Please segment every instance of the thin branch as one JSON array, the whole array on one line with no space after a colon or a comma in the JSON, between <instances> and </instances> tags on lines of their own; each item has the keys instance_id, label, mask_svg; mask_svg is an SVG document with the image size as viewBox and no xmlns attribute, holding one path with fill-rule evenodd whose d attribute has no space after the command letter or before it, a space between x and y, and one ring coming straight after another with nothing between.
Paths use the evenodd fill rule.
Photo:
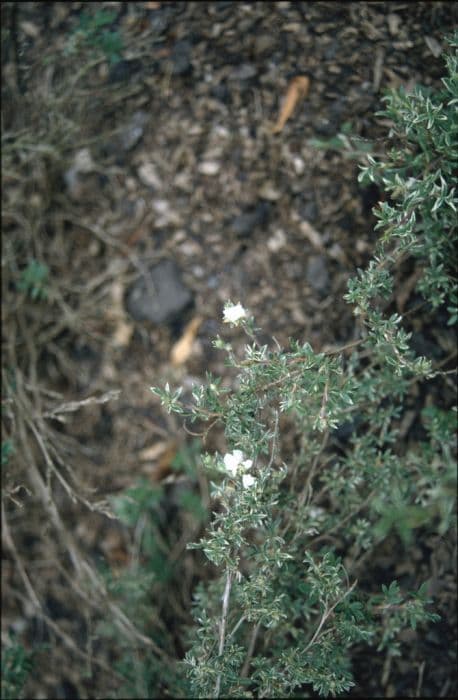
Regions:
<instances>
[{"instance_id":1,"label":"thin branch","mask_svg":"<svg viewBox=\"0 0 458 700\"><path fill-rule=\"evenodd\" d=\"M13 557L17 567L17 569L23 581L25 588L37 611L41 611L42 607L38 597L31 583L22 561L19 555L9 529L9 527L3 503L2 504L2 536L8 549L9 549Z\"/></svg>"},{"instance_id":2,"label":"thin branch","mask_svg":"<svg viewBox=\"0 0 458 700\"><path fill-rule=\"evenodd\" d=\"M77 411L83 406L91 404L102 404L112 400L118 399L121 392L121 390L110 390L99 397L95 396L91 396L85 399L78 401L72 401L63 403L49 411L44 412L42 417L55 418L58 414Z\"/></svg>"},{"instance_id":3,"label":"thin branch","mask_svg":"<svg viewBox=\"0 0 458 700\"><path fill-rule=\"evenodd\" d=\"M318 626L312 638L303 651L307 651L315 642L317 640L321 630L328 619L338 604L340 603L350 594L357 584L357 581L355 580L351 587L339 598L335 602L330 608L325 610Z\"/></svg>"},{"instance_id":4,"label":"thin branch","mask_svg":"<svg viewBox=\"0 0 458 700\"><path fill-rule=\"evenodd\" d=\"M226 583L223 597L222 614L220 625L220 629L218 653L219 657L223 654L224 648L229 603L230 593L232 584L233 576L232 572L227 571ZM214 695L215 699L219 697L221 685L221 671L218 675L215 687Z\"/></svg>"},{"instance_id":5,"label":"thin branch","mask_svg":"<svg viewBox=\"0 0 458 700\"><path fill-rule=\"evenodd\" d=\"M246 619L245 615L242 615L241 617L236 624L233 629L228 636L228 640L232 638L241 625Z\"/></svg>"},{"instance_id":6,"label":"thin branch","mask_svg":"<svg viewBox=\"0 0 458 700\"><path fill-rule=\"evenodd\" d=\"M278 432L279 418L279 414L278 410L275 410L275 422L273 435L272 442L272 446L270 460L268 466L268 471L271 468L277 452L278 448Z\"/></svg>"},{"instance_id":7,"label":"thin branch","mask_svg":"<svg viewBox=\"0 0 458 700\"><path fill-rule=\"evenodd\" d=\"M260 629L261 623L258 621L253 629L247 653L241 673L241 678L246 678L248 674L251 659L253 655L256 642L258 634Z\"/></svg>"}]
</instances>

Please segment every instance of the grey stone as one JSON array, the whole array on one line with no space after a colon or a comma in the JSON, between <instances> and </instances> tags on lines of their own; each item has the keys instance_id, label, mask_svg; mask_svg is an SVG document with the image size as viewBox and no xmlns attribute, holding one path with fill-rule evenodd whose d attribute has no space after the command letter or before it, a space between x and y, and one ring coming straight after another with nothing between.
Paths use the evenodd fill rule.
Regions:
<instances>
[{"instance_id":1,"label":"grey stone","mask_svg":"<svg viewBox=\"0 0 458 700\"><path fill-rule=\"evenodd\" d=\"M176 42L173 48L171 57L172 61L172 75L183 76L190 74L192 71L192 64L191 60L192 56L192 45L190 41L184 39Z\"/></svg>"},{"instance_id":2,"label":"grey stone","mask_svg":"<svg viewBox=\"0 0 458 700\"><path fill-rule=\"evenodd\" d=\"M221 82L211 88L211 95L217 99L224 103L231 103L231 94L229 89L225 82Z\"/></svg>"},{"instance_id":3,"label":"grey stone","mask_svg":"<svg viewBox=\"0 0 458 700\"><path fill-rule=\"evenodd\" d=\"M120 139L120 143L123 150L128 151L138 144L143 135L145 127L149 120L149 115L144 111L140 110L134 113L130 121L121 134Z\"/></svg>"},{"instance_id":4,"label":"grey stone","mask_svg":"<svg viewBox=\"0 0 458 700\"><path fill-rule=\"evenodd\" d=\"M326 257L319 255L309 257L306 272L306 278L308 283L315 291L320 292L325 291L329 283L329 275L327 267Z\"/></svg>"},{"instance_id":5,"label":"grey stone","mask_svg":"<svg viewBox=\"0 0 458 700\"><path fill-rule=\"evenodd\" d=\"M316 121L315 125L315 129L318 134L322 136L331 137L336 135L336 127L334 121L330 120L326 117L322 117L319 121Z\"/></svg>"},{"instance_id":6,"label":"grey stone","mask_svg":"<svg viewBox=\"0 0 458 700\"><path fill-rule=\"evenodd\" d=\"M258 71L257 67L253 64L247 63L243 63L235 68L232 72L230 77L237 80L242 81L249 80L256 76Z\"/></svg>"},{"instance_id":7,"label":"grey stone","mask_svg":"<svg viewBox=\"0 0 458 700\"><path fill-rule=\"evenodd\" d=\"M263 34L254 37L254 51L256 55L265 54L272 51L276 44L275 37L270 34Z\"/></svg>"},{"instance_id":8,"label":"grey stone","mask_svg":"<svg viewBox=\"0 0 458 700\"><path fill-rule=\"evenodd\" d=\"M257 226L266 226L269 218L269 204L265 202L260 202L253 208L251 208L236 216L231 223L231 229L236 235L242 237L249 236Z\"/></svg>"},{"instance_id":9,"label":"grey stone","mask_svg":"<svg viewBox=\"0 0 458 700\"><path fill-rule=\"evenodd\" d=\"M299 213L301 218L307 221L312 222L316 221L318 216L318 208L315 200L306 201L302 200L299 207Z\"/></svg>"},{"instance_id":10,"label":"grey stone","mask_svg":"<svg viewBox=\"0 0 458 700\"><path fill-rule=\"evenodd\" d=\"M131 60L121 60L114 64L110 69L108 77L108 83L124 82L129 80L134 76L139 74L142 68L142 62L136 58Z\"/></svg>"},{"instance_id":11,"label":"grey stone","mask_svg":"<svg viewBox=\"0 0 458 700\"><path fill-rule=\"evenodd\" d=\"M179 316L192 302L192 293L182 282L180 272L174 261L166 260L149 269L148 276L143 275L132 284L127 293L126 300L126 308L129 314L137 321L143 321L147 320L157 324L170 322L176 320Z\"/></svg>"}]
</instances>

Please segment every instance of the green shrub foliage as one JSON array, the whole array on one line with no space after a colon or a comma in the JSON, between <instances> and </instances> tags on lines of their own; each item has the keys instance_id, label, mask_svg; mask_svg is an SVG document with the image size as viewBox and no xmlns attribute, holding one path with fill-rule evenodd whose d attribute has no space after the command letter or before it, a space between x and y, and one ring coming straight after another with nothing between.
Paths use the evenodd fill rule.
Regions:
<instances>
[{"instance_id":1,"label":"green shrub foliage","mask_svg":"<svg viewBox=\"0 0 458 700\"><path fill-rule=\"evenodd\" d=\"M391 149L382 163L369 156L360 181L377 183L387 195L375 210L382 235L370 264L349 281L346 299L354 308L360 338L339 351L315 352L309 344L291 341L287 350L258 343L254 318L239 304L226 304L223 318L229 325L244 328L248 342L240 354L218 336L214 345L226 353L228 364L237 375L230 390L213 377L194 391L191 408L180 399L181 389L153 389L168 409L195 421L218 421L225 427L227 454L205 454L203 459L211 481L214 512L205 536L191 547L200 548L219 573L209 585L199 585L194 596L195 623L185 661L192 697L283 697L313 691L325 696L348 692L352 685L351 649L362 642L394 656L400 653L399 631L439 617L432 611L426 584L413 591L402 590L396 580L377 591L364 589L357 581L371 566L371 558L389 537L399 541L403 557L409 557L408 544L425 529L443 534L451 527L454 508L455 456L455 410L429 404L418 417L418 440L406 441L401 429L413 388L430 381L440 387L446 376L433 358L416 355L406 320L396 311L394 270L410 258L421 272L416 290L425 307L443 315L444 325L456 323L457 292L455 263L457 203L454 180L458 158L457 127L457 44L452 39L443 90L437 94L422 88L388 94L383 115L391 120Z\"/></svg>"},{"instance_id":2,"label":"green shrub foliage","mask_svg":"<svg viewBox=\"0 0 458 700\"><path fill-rule=\"evenodd\" d=\"M23 692L26 681L32 667L32 654L27 652L23 646L10 634L2 650L1 673L1 697L7 700L24 697Z\"/></svg>"}]
</instances>

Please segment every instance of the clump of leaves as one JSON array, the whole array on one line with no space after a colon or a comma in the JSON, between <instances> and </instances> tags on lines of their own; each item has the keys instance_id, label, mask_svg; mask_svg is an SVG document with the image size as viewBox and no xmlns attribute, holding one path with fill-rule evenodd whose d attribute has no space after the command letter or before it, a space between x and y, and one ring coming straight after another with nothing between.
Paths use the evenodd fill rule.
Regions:
<instances>
[{"instance_id":1,"label":"clump of leaves","mask_svg":"<svg viewBox=\"0 0 458 700\"><path fill-rule=\"evenodd\" d=\"M32 667L32 655L26 651L22 644L14 638L10 637L8 642L2 650L1 671L1 697L7 700L12 700L22 697L25 683Z\"/></svg>"},{"instance_id":2,"label":"clump of leaves","mask_svg":"<svg viewBox=\"0 0 458 700\"><path fill-rule=\"evenodd\" d=\"M2 467L7 465L10 457L14 454L14 446L12 440L9 439L2 442L1 447L1 465Z\"/></svg>"},{"instance_id":3,"label":"clump of leaves","mask_svg":"<svg viewBox=\"0 0 458 700\"><path fill-rule=\"evenodd\" d=\"M113 24L117 17L116 11L105 9L99 9L94 12L87 10L82 11L79 18L79 26L72 34L67 42L66 51L69 54L75 53L81 45L95 50L104 54L107 60L113 65L122 59L123 41L121 33L117 30L112 30L108 28Z\"/></svg>"},{"instance_id":4,"label":"clump of leaves","mask_svg":"<svg viewBox=\"0 0 458 700\"><path fill-rule=\"evenodd\" d=\"M46 300L48 295L48 291L47 287L49 279L49 270L48 266L34 259L29 261L27 266L22 272L19 280L17 283L17 289L30 296L33 301Z\"/></svg>"},{"instance_id":5,"label":"clump of leaves","mask_svg":"<svg viewBox=\"0 0 458 700\"><path fill-rule=\"evenodd\" d=\"M394 253L398 258L408 255L427 261L417 288L436 310L447 299L448 325L456 324L458 316L456 274L457 265L456 242L458 203L456 188L456 169L458 161L458 60L457 56L458 34L450 41L453 51L446 56L447 76L443 79L444 89L436 95L428 88L418 86L409 94L402 90L390 92L385 98L386 110L380 114L393 121L390 136L396 143L383 163L368 156L369 166L363 168L358 179L364 184L372 182L382 187L392 200L381 204L374 212L379 220L375 228L384 230L378 250L386 256L389 245L395 244ZM356 301L351 289L348 301Z\"/></svg>"}]
</instances>

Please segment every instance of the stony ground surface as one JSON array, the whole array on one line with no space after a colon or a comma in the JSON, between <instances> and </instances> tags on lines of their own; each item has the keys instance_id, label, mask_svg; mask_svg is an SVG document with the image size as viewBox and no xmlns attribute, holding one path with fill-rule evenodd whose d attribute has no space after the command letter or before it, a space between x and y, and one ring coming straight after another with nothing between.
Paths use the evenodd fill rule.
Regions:
<instances>
[{"instance_id":1,"label":"stony ground surface","mask_svg":"<svg viewBox=\"0 0 458 700\"><path fill-rule=\"evenodd\" d=\"M355 331L351 310L342 300L348 278L369 259L375 239L372 208L384 193L357 185L358 163L366 150L383 155L389 125L378 115L384 90L418 83L437 87L443 74L444 35L458 18L454 3L178 2L92 3L92 11L115 11L109 30L123 38L119 59L80 25L85 2L3 4L3 135L5 140L4 203L5 259L17 261L24 253L45 261L50 269L50 304L20 306L4 281L5 331L24 337L25 354L5 354L25 372L24 402L51 414L45 430L50 452L62 450L72 467L71 485L78 483L91 504L134 485L141 476L158 483L169 475L170 460L188 439L179 425L163 415L148 387L166 382L187 387L203 379L207 370L228 375L211 343L214 334L230 335L220 322L224 302L229 298L251 309L266 337L285 345L292 336L319 349L352 341ZM424 578L434 568L443 620L423 637L412 635L413 651L390 668L378 656L355 655L359 696L453 696L455 685L453 674L453 542L435 540L412 549L414 564L400 561L391 550L380 552L380 578ZM48 618L91 657L99 655L109 669L117 649L89 649L93 608L77 613L78 596L68 583L70 567L42 521L40 503L22 492L23 511L10 502L6 506L13 534ZM27 687L31 697L102 697L110 671L99 670L100 678L85 680L76 651L46 628L27 603L14 559L7 552L4 564L4 627L51 644L53 662L37 670ZM79 500L73 503L62 482L53 487L62 518L84 554L119 568L125 564L128 539L125 530ZM310 85L281 131L272 133L289 87L297 76L307 76ZM407 305L415 271L402 269L398 307ZM432 332L447 351L448 337L427 324L417 330L417 343L424 346ZM106 396L106 403L91 402L59 412L63 402L84 400L89 396ZM10 143L22 143L10 157ZM49 563L60 559L60 572ZM39 389L29 390L33 377Z\"/></svg>"}]
</instances>

